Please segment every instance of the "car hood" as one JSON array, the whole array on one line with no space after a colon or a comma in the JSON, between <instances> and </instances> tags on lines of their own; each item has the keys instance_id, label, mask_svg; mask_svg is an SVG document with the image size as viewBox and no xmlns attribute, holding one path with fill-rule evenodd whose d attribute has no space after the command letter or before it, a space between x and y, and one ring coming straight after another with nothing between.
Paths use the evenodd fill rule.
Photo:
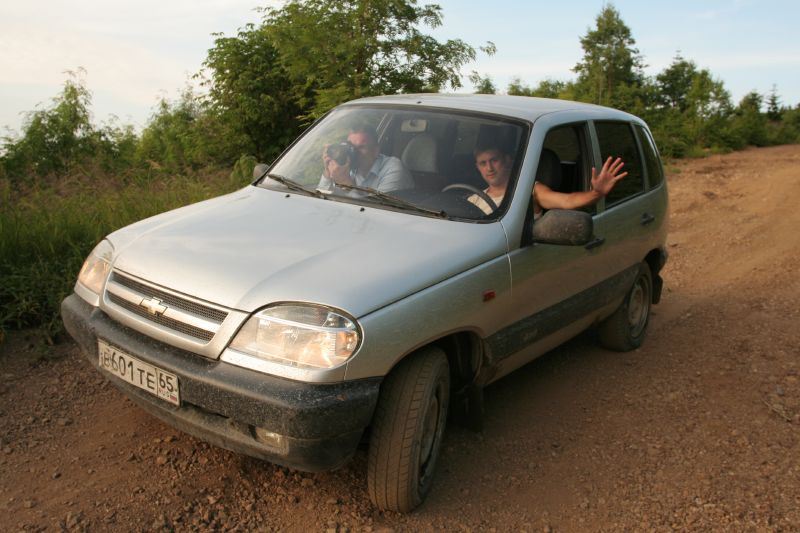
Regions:
<instances>
[{"instance_id":1,"label":"car hood","mask_svg":"<svg viewBox=\"0 0 800 533\"><path fill-rule=\"evenodd\" d=\"M342 202L330 201L251 186L231 194L162 214L124 228L110 235L109 239L115 247L114 268L175 291L233 309L250 312L275 302L310 302L332 306L359 317L498 256L507 251L505 232L500 223L480 224L445 220Z\"/></svg>"}]
</instances>

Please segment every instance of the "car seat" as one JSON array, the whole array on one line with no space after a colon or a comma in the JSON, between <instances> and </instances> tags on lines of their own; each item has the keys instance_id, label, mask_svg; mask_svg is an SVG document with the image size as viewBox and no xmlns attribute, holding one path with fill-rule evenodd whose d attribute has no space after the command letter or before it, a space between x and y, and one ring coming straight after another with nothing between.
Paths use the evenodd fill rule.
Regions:
<instances>
[{"instance_id":1,"label":"car seat","mask_svg":"<svg viewBox=\"0 0 800 533\"><path fill-rule=\"evenodd\" d=\"M440 190L444 186L445 180L439 169L439 157L436 138L429 134L421 134L412 138L408 143L402 153L401 160L412 175L417 189L432 190Z\"/></svg>"},{"instance_id":2,"label":"car seat","mask_svg":"<svg viewBox=\"0 0 800 533\"><path fill-rule=\"evenodd\" d=\"M562 192L562 186L563 176L561 163L560 159L555 152L543 147L539 160L536 176L536 181L544 184L554 191Z\"/></svg>"}]
</instances>

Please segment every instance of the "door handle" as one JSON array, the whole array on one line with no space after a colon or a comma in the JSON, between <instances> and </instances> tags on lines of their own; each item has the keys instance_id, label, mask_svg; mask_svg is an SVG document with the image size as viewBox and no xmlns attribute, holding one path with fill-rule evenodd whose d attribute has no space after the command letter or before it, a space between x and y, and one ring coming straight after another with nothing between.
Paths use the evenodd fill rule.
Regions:
<instances>
[{"instance_id":1,"label":"door handle","mask_svg":"<svg viewBox=\"0 0 800 533\"><path fill-rule=\"evenodd\" d=\"M601 237L597 237L585 245L585 249L590 250L597 247L601 246L605 241L605 239Z\"/></svg>"},{"instance_id":2,"label":"door handle","mask_svg":"<svg viewBox=\"0 0 800 533\"><path fill-rule=\"evenodd\" d=\"M643 213L640 220L641 225L647 225L655 221L655 216L652 215L648 213Z\"/></svg>"}]
</instances>

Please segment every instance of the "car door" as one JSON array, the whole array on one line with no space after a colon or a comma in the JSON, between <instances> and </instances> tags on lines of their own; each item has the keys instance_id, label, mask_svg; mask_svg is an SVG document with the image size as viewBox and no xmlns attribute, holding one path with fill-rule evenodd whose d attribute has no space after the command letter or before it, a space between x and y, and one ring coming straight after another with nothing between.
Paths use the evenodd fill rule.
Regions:
<instances>
[{"instance_id":1,"label":"car door","mask_svg":"<svg viewBox=\"0 0 800 533\"><path fill-rule=\"evenodd\" d=\"M489 344L498 369L497 377L504 375L559 344L591 323L592 311L597 309L597 286L603 282L603 270L598 267L602 250L594 247L558 245L524 242L521 247L510 252L509 258L512 275L512 308L510 324L491 338ZM587 121L552 128L545 137L544 148L555 152L561 161L562 183L572 182L579 191L588 187L588 177L592 160Z\"/></svg>"},{"instance_id":2,"label":"car door","mask_svg":"<svg viewBox=\"0 0 800 533\"><path fill-rule=\"evenodd\" d=\"M660 226L666 214L666 206L663 201L663 195L648 192L646 171L640 145L635 134L633 123L618 121L597 121L592 123L595 134L595 147L602 161L609 157L621 157L625 163L624 169L629 174L619 182L600 204L600 212L595 218L595 234L598 240L595 245L603 257L602 267L603 277L610 278L616 276L626 280L651 249L654 229Z\"/></svg>"}]
</instances>

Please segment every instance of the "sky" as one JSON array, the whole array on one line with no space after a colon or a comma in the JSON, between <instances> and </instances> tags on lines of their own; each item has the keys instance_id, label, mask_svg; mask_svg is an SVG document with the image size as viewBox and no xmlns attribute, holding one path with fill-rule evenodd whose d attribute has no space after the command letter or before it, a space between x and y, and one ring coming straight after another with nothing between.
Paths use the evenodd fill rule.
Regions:
<instances>
[{"instance_id":1,"label":"sky","mask_svg":"<svg viewBox=\"0 0 800 533\"><path fill-rule=\"evenodd\" d=\"M29 0L25 2L6 0L0 6L0 136L20 134L26 112L48 106L59 93L69 71L85 70L83 79L92 94L92 111L95 124L105 124L115 116L122 124L132 124L138 131L146 125L159 98L175 99L199 71L217 32L231 37L248 22L258 24L262 17L254 8L281 4L275 0ZM800 3L796 0L742 0L647 2L632 0L618 0L612 3L630 29L650 76L668 67L677 52L723 81L735 104L752 89L766 95L775 87L782 104L794 106L800 103L800 37L796 28L800 15ZM532 87L544 79L569 80L576 76L571 70L583 55L579 39L589 30L606 2L602 0L527 1L495 0L438 0L444 19L442 27L423 30L440 40L459 38L477 48L492 40L498 51L491 58L479 52L477 60L463 68L465 92L473 90L466 76L473 70L491 78L501 93L515 76Z\"/></svg>"}]
</instances>

